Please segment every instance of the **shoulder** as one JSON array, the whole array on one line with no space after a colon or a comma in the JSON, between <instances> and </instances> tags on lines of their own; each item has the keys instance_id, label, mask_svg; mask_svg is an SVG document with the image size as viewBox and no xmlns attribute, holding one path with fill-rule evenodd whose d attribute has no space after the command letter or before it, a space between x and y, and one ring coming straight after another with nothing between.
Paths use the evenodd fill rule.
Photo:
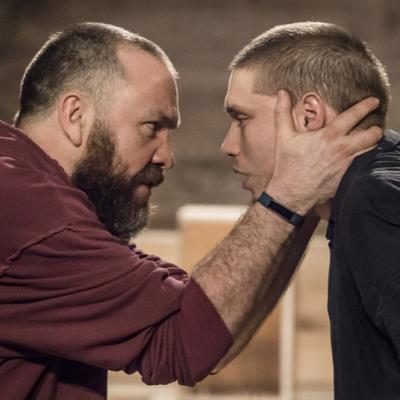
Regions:
<instances>
[{"instance_id":1,"label":"shoulder","mask_svg":"<svg viewBox=\"0 0 400 400\"><path fill-rule=\"evenodd\" d=\"M72 225L90 227L101 226L94 209L84 193L72 185L60 166L20 132L12 128L6 129L0 124L0 219L2 223L0 231L0 241L2 245L0 251L0 263L6 261L11 256L17 254L20 249L53 233Z\"/></svg>"},{"instance_id":2,"label":"shoulder","mask_svg":"<svg viewBox=\"0 0 400 400\"><path fill-rule=\"evenodd\" d=\"M400 225L400 150L397 146L388 151L378 151L368 163L359 168L355 168L345 186L341 208L341 213L359 216L371 215L376 215L383 220Z\"/></svg>"}]
</instances>

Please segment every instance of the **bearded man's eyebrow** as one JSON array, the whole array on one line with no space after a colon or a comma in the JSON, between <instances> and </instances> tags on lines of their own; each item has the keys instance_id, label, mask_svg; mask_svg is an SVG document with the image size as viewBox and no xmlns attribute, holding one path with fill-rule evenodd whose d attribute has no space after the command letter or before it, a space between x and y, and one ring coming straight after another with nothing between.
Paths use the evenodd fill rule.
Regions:
<instances>
[{"instance_id":1,"label":"bearded man's eyebrow","mask_svg":"<svg viewBox=\"0 0 400 400\"><path fill-rule=\"evenodd\" d=\"M179 126L181 121L180 120L179 114L176 112L169 114L168 115L162 112L158 111L148 111L145 115L143 119L145 120L152 121L157 121L162 125L167 127L171 129L175 129Z\"/></svg>"}]
</instances>

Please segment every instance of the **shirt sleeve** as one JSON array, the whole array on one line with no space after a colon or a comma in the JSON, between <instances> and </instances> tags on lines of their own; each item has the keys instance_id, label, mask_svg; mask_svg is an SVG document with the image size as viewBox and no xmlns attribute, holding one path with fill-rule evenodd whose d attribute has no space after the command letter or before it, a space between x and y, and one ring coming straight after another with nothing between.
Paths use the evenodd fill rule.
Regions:
<instances>
[{"instance_id":1,"label":"shirt sleeve","mask_svg":"<svg viewBox=\"0 0 400 400\"><path fill-rule=\"evenodd\" d=\"M122 244L105 230L82 231L69 227L25 249L7 270L0 281L0 354L29 357L60 357L107 369L141 373L144 381L149 384L165 384L176 380L181 384L191 386L208 375L232 344L231 335L212 304L197 284L181 269L154 256L149 256Z\"/></svg>"},{"instance_id":2,"label":"shirt sleeve","mask_svg":"<svg viewBox=\"0 0 400 400\"><path fill-rule=\"evenodd\" d=\"M400 239L400 180L397 174L387 175L381 176L365 177L355 183L348 193L343 203L340 218L343 224L343 229L339 232L343 233L344 253L347 266L353 275L363 305L373 324L392 341L400 358L400 261L399 257Z\"/></svg>"}]
</instances>

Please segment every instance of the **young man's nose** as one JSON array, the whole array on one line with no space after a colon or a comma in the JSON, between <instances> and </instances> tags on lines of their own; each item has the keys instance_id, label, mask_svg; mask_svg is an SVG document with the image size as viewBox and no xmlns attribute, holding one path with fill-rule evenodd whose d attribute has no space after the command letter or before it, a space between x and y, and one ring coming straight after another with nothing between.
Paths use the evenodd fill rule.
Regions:
<instances>
[{"instance_id":1,"label":"young man's nose","mask_svg":"<svg viewBox=\"0 0 400 400\"><path fill-rule=\"evenodd\" d=\"M221 151L226 155L231 156L235 156L239 154L240 150L240 141L238 129L232 123L221 146Z\"/></svg>"}]
</instances>

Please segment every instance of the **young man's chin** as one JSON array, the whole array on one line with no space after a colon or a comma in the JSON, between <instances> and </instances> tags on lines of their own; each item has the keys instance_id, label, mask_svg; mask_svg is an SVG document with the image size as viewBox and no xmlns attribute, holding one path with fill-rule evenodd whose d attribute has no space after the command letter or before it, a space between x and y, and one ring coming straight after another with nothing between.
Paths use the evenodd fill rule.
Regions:
<instances>
[{"instance_id":1,"label":"young man's chin","mask_svg":"<svg viewBox=\"0 0 400 400\"><path fill-rule=\"evenodd\" d=\"M252 203L255 203L257 200L261 195L263 191L262 190L246 189L249 191L251 198Z\"/></svg>"},{"instance_id":2,"label":"young man's chin","mask_svg":"<svg viewBox=\"0 0 400 400\"><path fill-rule=\"evenodd\" d=\"M268 179L268 181L260 183L259 184L259 181L257 185L251 185L251 182L245 181L243 184L243 189L249 192L251 196L252 202L255 202L261 195L265 190L270 179Z\"/></svg>"},{"instance_id":3,"label":"young man's chin","mask_svg":"<svg viewBox=\"0 0 400 400\"><path fill-rule=\"evenodd\" d=\"M253 203L257 198L256 195L258 191L252 184L251 186L250 177L247 176L242 182L242 189L250 193Z\"/></svg>"}]
</instances>

